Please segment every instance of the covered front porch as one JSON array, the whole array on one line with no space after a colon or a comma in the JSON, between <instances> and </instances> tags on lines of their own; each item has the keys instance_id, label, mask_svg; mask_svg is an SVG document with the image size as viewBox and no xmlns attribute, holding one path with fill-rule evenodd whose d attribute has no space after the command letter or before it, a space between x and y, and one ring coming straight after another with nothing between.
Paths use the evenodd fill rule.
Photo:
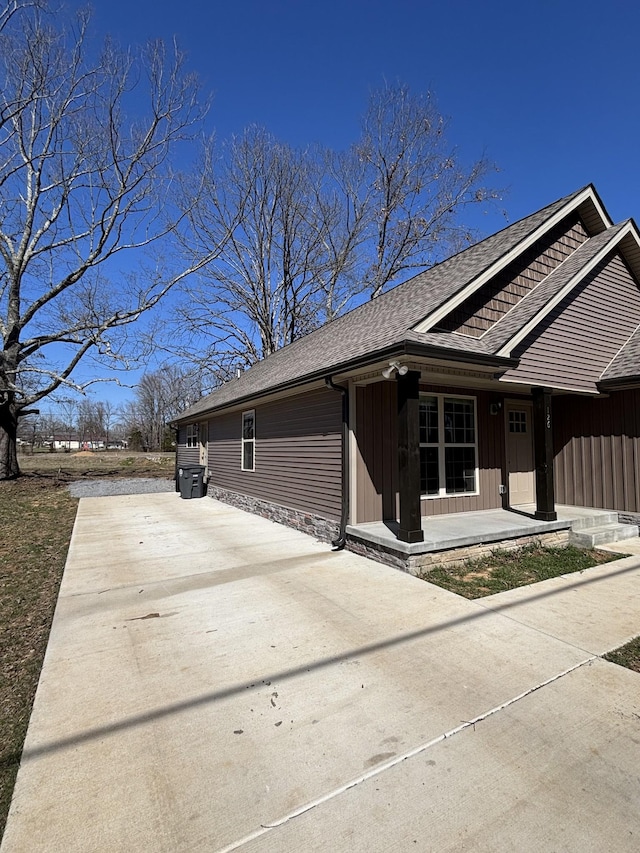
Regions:
<instances>
[{"instance_id":1,"label":"covered front porch","mask_svg":"<svg viewBox=\"0 0 640 853\"><path fill-rule=\"evenodd\" d=\"M346 526L347 548L411 572L426 570L432 565L472 558L497 548L513 548L538 540L552 544L568 544L571 534L578 535L580 531L611 531L611 540L637 535L637 529L630 525L619 525L617 513L605 510L559 505L555 507L556 519L544 520L536 517L536 505L524 505L513 509L496 509L422 517L421 522L422 541L407 543L398 538L398 522L392 521L366 523Z\"/></svg>"},{"instance_id":2,"label":"covered front porch","mask_svg":"<svg viewBox=\"0 0 640 853\"><path fill-rule=\"evenodd\" d=\"M390 381L376 381L376 375L357 382L351 402L350 487L349 527L380 539L379 545L398 543L398 552L412 554L435 548L434 540L450 540L459 548L457 527L467 531L469 520L477 518L494 530L496 523L517 535L567 529L555 506L551 389L540 387L505 388L495 376L449 375L447 384L438 372L430 373L430 365L401 365ZM455 531L449 536L435 531L448 530L453 522ZM508 508L531 504L523 513ZM519 533L522 525L530 529Z\"/></svg>"}]
</instances>

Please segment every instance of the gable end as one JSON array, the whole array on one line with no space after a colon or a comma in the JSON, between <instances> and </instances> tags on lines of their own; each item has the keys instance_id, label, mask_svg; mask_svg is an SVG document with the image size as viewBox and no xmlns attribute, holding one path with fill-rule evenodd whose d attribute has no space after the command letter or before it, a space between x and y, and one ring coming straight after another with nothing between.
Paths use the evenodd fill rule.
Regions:
<instances>
[{"instance_id":1,"label":"gable end","mask_svg":"<svg viewBox=\"0 0 640 853\"><path fill-rule=\"evenodd\" d=\"M456 332L476 337L480 336L497 322L516 304L588 239L587 229L577 213L573 213L535 243L519 257L469 297L438 324L437 331Z\"/></svg>"},{"instance_id":2,"label":"gable end","mask_svg":"<svg viewBox=\"0 0 640 853\"><path fill-rule=\"evenodd\" d=\"M557 388L595 393L600 376L620 348L630 337L640 322L640 287L619 251L615 251L602 260L573 291L566 295L518 345L512 354L520 358L519 366L505 374L502 380L548 385Z\"/></svg>"}]
</instances>

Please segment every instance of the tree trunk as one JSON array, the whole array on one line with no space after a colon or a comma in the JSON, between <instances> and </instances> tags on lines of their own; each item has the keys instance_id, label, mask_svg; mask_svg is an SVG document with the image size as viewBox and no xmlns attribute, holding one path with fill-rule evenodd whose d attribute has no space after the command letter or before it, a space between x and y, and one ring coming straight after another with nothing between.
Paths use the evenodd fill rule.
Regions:
<instances>
[{"instance_id":1,"label":"tree trunk","mask_svg":"<svg viewBox=\"0 0 640 853\"><path fill-rule=\"evenodd\" d=\"M1 404L0 409L0 481L18 478L20 474L17 456L17 426L18 420L17 411L12 404Z\"/></svg>"}]
</instances>

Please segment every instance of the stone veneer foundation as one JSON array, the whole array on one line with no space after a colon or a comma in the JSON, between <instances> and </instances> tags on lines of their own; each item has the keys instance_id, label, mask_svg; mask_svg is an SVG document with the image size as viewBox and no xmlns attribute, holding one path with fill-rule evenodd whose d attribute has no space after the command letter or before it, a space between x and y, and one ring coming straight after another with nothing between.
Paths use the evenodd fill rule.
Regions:
<instances>
[{"instance_id":1,"label":"stone veneer foundation","mask_svg":"<svg viewBox=\"0 0 640 853\"><path fill-rule=\"evenodd\" d=\"M350 551L414 575L425 574L437 566L457 566L468 560L483 557L498 549L512 550L537 542L549 546L564 546L568 544L569 530L562 530L554 532L525 536L445 550L429 551L421 554L407 555L397 550L352 536L347 537L346 549ZM213 486L209 482L207 495L237 508L288 526L313 536L321 541L330 543L339 536L339 522Z\"/></svg>"},{"instance_id":2,"label":"stone veneer foundation","mask_svg":"<svg viewBox=\"0 0 640 853\"><path fill-rule=\"evenodd\" d=\"M337 538L339 533L339 524L335 521L311 514L265 501L249 496L216 487L209 483L207 491L207 495L237 508L288 526L313 536L324 542L331 542Z\"/></svg>"},{"instance_id":3,"label":"stone veneer foundation","mask_svg":"<svg viewBox=\"0 0 640 853\"><path fill-rule=\"evenodd\" d=\"M562 547L568 544L569 530L561 530L554 532L532 535L479 544L446 550L431 551L420 554L406 555L387 547L350 536L347 540L347 549L369 558L415 575L426 574L432 569L438 566L457 566L468 560L480 558L489 554L496 550L512 550L536 543L552 547Z\"/></svg>"}]
</instances>

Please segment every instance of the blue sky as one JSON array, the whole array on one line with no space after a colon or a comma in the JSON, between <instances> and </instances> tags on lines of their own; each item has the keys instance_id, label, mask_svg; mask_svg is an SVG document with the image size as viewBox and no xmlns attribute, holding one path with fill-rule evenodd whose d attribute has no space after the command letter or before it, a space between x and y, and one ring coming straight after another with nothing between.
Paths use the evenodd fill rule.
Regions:
<instances>
[{"instance_id":1,"label":"blue sky","mask_svg":"<svg viewBox=\"0 0 640 853\"><path fill-rule=\"evenodd\" d=\"M176 36L207 91L215 93L207 128L224 137L252 123L264 124L272 133L295 145L317 142L340 149L354 140L369 91L388 81L400 80L416 91L434 91L443 114L450 116L450 138L469 161L484 153L501 168L495 184L506 189L502 206L511 222L592 181L615 222L640 213L638 152L639 119L637 94L640 81L637 40L640 24L640 4L620 0L571 2L531 0L527 3L461 0L438 2L411 0L328 0L322 4L288 0L249 0L170 3L163 0L94 0L94 26L100 34L110 33L123 44ZM473 224L487 234L508 224L498 211Z\"/></svg>"}]
</instances>

